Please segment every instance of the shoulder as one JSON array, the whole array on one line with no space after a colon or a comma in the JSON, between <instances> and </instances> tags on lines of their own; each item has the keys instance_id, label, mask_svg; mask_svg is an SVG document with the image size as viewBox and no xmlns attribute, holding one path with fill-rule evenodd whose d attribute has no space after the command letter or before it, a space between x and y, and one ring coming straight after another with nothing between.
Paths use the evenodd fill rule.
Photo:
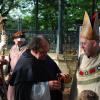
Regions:
<instances>
[{"instance_id":1,"label":"shoulder","mask_svg":"<svg viewBox=\"0 0 100 100\"><path fill-rule=\"evenodd\" d=\"M28 51L26 50L26 51L22 53L24 54L22 54L17 62L17 65L16 63L17 68L25 68L25 66L29 66L33 60L32 61L32 57L30 57L30 55Z\"/></svg>"},{"instance_id":2,"label":"shoulder","mask_svg":"<svg viewBox=\"0 0 100 100\"><path fill-rule=\"evenodd\" d=\"M14 49L15 47L16 49L16 45L13 45L10 50Z\"/></svg>"},{"instance_id":3,"label":"shoulder","mask_svg":"<svg viewBox=\"0 0 100 100\"><path fill-rule=\"evenodd\" d=\"M22 56L20 58L27 61L30 60L30 61L34 59L34 58L31 53L29 49L26 49L22 54Z\"/></svg>"},{"instance_id":4,"label":"shoulder","mask_svg":"<svg viewBox=\"0 0 100 100\"><path fill-rule=\"evenodd\" d=\"M10 50L11 51L16 50L17 46L15 45L13 45Z\"/></svg>"},{"instance_id":5,"label":"shoulder","mask_svg":"<svg viewBox=\"0 0 100 100\"><path fill-rule=\"evenodd\" d=\"M17 47L16 45L13 45L11 48L9 53L11 54L12 53L16 51Z\"/></svg>"},{"instance_id":6,"label":"shoulder","mask_svg":"<svg viewBox=\"0 0 100 100\"><path fill-rule=\"evenodd\" d=\"M47 56L47 61L49 61L55 64L56 64L54 60L48 55Z\"/></svg>"},{"instance_id":7,"label":"shoulder","mask_svg":"<svg viewBox=\"0 0 100 100\"><path fill-rule=\"evenodd\" d=\"M86 54L81 54L79 58L79 60L82 60L85 55Z\"/></svg>"},{"instance_id":8,"label":"shoulder","mask_svg":"<svg viewBox=\"0 0 100 100\"><path fill-rule=\"evenodd\" d=\"M56 62L49 56L47 56L47 60L46 60L48 64L48 66L53 67L58 69L59 68Z\"/></svg>"}]
</instances>

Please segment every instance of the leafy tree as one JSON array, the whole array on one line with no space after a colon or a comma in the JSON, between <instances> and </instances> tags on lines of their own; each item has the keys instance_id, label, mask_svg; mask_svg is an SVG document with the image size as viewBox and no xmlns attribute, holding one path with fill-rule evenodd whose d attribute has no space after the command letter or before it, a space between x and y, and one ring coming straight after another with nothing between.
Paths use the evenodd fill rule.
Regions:
<instances>
[{"instance_id":1,"label":"leafy tree","mask_svg":"<svg viewBox=\"0 0 100 100\"><path fill-rule=\"evenodd\" d=\"M7 15L12 8L17 7L20 0L0 0L0 12L2 16L7 16Z\"/></svg>"},{"instance_id":2,"label":"leafy tree","mask_svg":"<svg viewBox=\"0 0 100 100\"><path fill-rule=\"evenodd\" d=\"M83 0L64 0L64 12L63 19L64 17L63 27L65 31L69 30L70 27L75 27L78 25L76 24L81 24L83 19L84 12L85 10L88 11L89 15L91 15L92 11L92 5L93 7L92 2L94 1L90 0L87 1ZM39 5L38 8L39 13L38 16L38 22L39 30L43 31L44 30L57 30L58 11L58 0L38 0L39 3L37 4ZM33 29L34 31L35 27L35 19L36 21L35 13L36 9L34 5L36 1L37 0L1 0L0 3L1 9L0 7L0 12L3 16L7 14L8 14L9 11L14 8L19 8L22 14L23 15L19 17L22 17L23 21L23 23L27 23L27 19L29 18L29 22L28 23L33 26L31 26ZM100 0L97 0L97 4L96 8L99 12L100 8ZM30 26L23 26L28 28ZM24 22L25 20L26 22Z\"/></svg>"}]
</instances>

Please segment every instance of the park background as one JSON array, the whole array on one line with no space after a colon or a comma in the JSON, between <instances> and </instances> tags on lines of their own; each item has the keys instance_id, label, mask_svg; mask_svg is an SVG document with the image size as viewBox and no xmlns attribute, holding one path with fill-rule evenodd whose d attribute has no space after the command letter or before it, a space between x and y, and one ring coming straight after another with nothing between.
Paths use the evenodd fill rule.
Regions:
<instances>
[{"instance_id":1,"label":"park background","mask_svg":"<svg viewBox=\"0 0 100 100\"><path fill-rule=\"evenodd\" d=\"M13 43L12 38L12 34L16 32L17 31L21 31L25 32L28 42L31 40L32 36L38 34L42 33L43 34L49 39L51 47L50 46L50 50L48 54L55 60L63 72L67 73L67 72L71 74L73 76L77 62L79 50L79 36L80 28L82 25L84 13L86 10L91 17L94 12L98 12L99 24L100 26L100 0L0 0L0 16L4 17L3 24L0 21L0 23L3 27L2 29L0 26L0 34L2 34L2 30L4 30L6 33L8 37L7 44L7 48L5 49L6 53L5 54L7 55L9 51L9 50ZM67 84L67 89L64 94L68 94L69 88L70 88L70 84Z\"/></svg>"}]
</instances>

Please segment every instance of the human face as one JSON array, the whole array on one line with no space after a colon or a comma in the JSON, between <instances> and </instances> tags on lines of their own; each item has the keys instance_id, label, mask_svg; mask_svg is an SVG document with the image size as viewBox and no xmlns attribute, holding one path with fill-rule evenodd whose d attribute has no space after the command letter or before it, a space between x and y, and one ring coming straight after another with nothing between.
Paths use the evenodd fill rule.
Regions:
<instances>
[{"instance_id":1,"label":"human face","mask_svg":"<svg viewBox=\"0 0 100 100\"><path fill-rule=\"evenodd\" d=\"M24 43L25 42L25 38L15 38L14 41L16 45L20 45Z\"/></svg>"},{"instance_id":2,"label":"human face","mask_svg":"<svg viewBox=\"0 0 100 100\"><path fill-rule=\"evenodd\" d=\"M44 59L46 58L47 54L47 53L49 50L50 46L48 42L44 39L41 41L41 49L39 51L39 59L43 60Z\"/></svg>"},{"instance_id":3,"label":"human face","mask_svg":"<svg viewBox=\"0 0 100 100\"><path fill-rule=\"evenodd\" d=\"M84 38L81 38L80 42L81 40L81 48L83 49L85 54L89 57L93 55L94 49L94 41L93 40L89 40Z\"/></svg>"},{"instance_id":4,"label":"human face","mask_svg":"<svg viewBox=\"0 0 100 100\"><path fill-rule=\"evenodd\" d=\"M47 51L45 49L41 48L37 51L31 51L32 53L36 58L41 60L45 60L45 59L47 55Z\"/></svg>"}]
</instances>

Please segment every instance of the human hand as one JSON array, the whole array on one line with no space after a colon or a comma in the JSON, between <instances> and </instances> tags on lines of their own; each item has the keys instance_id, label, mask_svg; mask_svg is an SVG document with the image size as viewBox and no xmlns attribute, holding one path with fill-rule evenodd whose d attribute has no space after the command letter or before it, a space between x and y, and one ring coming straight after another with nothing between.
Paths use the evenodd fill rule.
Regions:
<instances>
[{"instance_id":1,"label":"human hand","mask_svg":"<svg viewBox=\"0 0 100 100\"><path fill-rule=\"evenodd\" d=\"M52 90L60 90L61 88L61 82L57 80L53 80L48 82L49 84L49 88Z\"/></svg>"},{"instance_id":2,"label":"human hand","mask_svg":"<svg viewBox=\"0 0 100 100\"><path fill-rule=\"evenodd\" d=\"M70 83L72 81L72 77L68 74L61 73L59 74L58 75L58 80L63 81L65 83Z\"/></svg>"}]
</instances>

